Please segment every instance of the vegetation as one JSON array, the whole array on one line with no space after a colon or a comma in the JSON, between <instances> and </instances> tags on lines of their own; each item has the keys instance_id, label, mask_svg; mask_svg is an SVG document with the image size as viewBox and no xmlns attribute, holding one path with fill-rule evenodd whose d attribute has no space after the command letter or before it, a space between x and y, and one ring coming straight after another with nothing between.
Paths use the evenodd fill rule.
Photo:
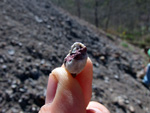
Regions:
<instances>
[{"instance_id":1,"label":"vegetation","mask_svg":"<svg viewBox=\"0 0 150 113\"><path fill-rule=\"evenodd\" d=\"M97 27L102 29L109 33L114 34L119 36L124 40L126 40L133 44L134 44L140 47L144 47L149 45L150 43L150 0L51 0L53 3L63 8L68 11L72 14L77 15L78 17L88 21L93 24Z\"/></svg>"}]
</instances>

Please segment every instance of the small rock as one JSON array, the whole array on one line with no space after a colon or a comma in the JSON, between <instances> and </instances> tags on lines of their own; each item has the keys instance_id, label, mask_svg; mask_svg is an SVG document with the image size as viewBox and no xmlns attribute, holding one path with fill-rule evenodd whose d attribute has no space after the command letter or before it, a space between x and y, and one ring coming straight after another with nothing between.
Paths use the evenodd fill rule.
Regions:
<instances>
[{"instance_id":1,"label":"small rock","mask_svg":"<svg viewBox=\"0 0 150 113\"><path fill-rule=\"evenodd\" d=\"M16 46L17 44L18 43L14 40L11 40L10 44L11 42L11 45Z\"/></svg>"},{"instance_id":2,"label":"small rock","mask_svg":"<svg viewBox=\"0 0 150 113\"><path fill-rule=\"evenodd\" d=\"M10 89L7 89L6 92L9 96L10 95L14 92Z\"/></svg>"},{"instance_id":3,"label":"small rock","mask_svg":"<svg viewBox=\"0 0 150 113\"><path fill-rule=\"evenodd\" d=\"M141 108L142 106L142 102L141 101L137 99L136 102Z\"/></svg>"},{"instance_id":4,"label":"small rock","mask_svg":"<svg viewBox=\"0 0 150 113\"><path fill-rule=\"evenodd\" d=\"M1 57L0 59L0 63L4 63L4 61Z\"/></svg>"},{"instance_id":5,"label":"small rock","mask_svg":"<svg viewBox=\"0 0 150 113\"><path fill-rule=\"evenodd\" d=\"M46 23L48 21L48 17L46 15L44 18L43 16L43 21Z\"/></svg>"},{"instance_id":6,"label":"small rock","mask_svg":"<svg viewBox=\"0 0 150 113\"><path fill-rule=\"evenodd\" d=\"M131 113L134 113L135 111L134 107L130 105L129 108L128 108Z\"/></svg>"},{"instance_id":7,"label":"small rock","mask_svg":"<svg viewBox=\"0 0 150 113\"><path fill-rule=\"evenodd\" d=\"M31 99L29 95L30 94L25 94L23 95L22 95L18 101L21 107L24 108L26 107Z\"/></svg>"},{"instance_id":8,"label":"small rock","mask_svg":"<svg viewBox=\"0 0 150 113\"><path fill-rule=\"evenodd\" d=\"M11 112L14 113L18 113L20 111L16 108L11 108Z\"/></svg>"},{"instance_id":9,"label":"small rock","mask_svg":"<svg viewBox=\"0 0 150 113\"><path fill-rule=\"evenodd\" d=\"M104 58L106 57L102 56L101 55L100 60L104 61L106 59Z\"/></svg>"},{"instance_id":10,"label":"small rock","mask_svg":"<svg viewBox=\"0 0 150 113\"><path fill-rule=\"evenodd\" d=\"M124 99L122 98L118 98L118 103L120 106L124 106Z\"/></svg>"},{"instance_id":11,"label":"small rock","mask_svg":"<svg viewBox=\"0 0 150 113\"><path fill-rule=\"evenodd\" d=\"M32 59L31 56L26 56L25 59L26 61L31 62Z\"/></svg>"},{"instance_id":12,"label":"small rock","mask_svg":"<svg viewBox=\"0 0 150 113\"><path fill-rule=\"evenodd\" d=\"M26 69L18 69L16 73L16 76L22 81L26 80L28 78L29 74L29 72L27 71L24 70Z\"/></svg>"},{"instance_id":13,"label":"small rock","mask_svg":"<svg viewBox=\"0 0 150 113\"><path fill-rule=\"evenodd\" d=\"M45 63L40 67L40 71L42 71L45 75L49 75L49 74L51 71L51 64L49 63Z\"/></svg>"},{"instance_id":14,"label":"small rock","mask_svg":"<svg viewBox=\"0 0 150 113\"><path fill-rule=\"evenodd\" d=\"M99 67L99 63L96 62L92 64L96 67Z\"/></svg>"},{"instance_id":15,"label":"small rock","mask_svg":"<svg viewBox=\"0 0 150 113\"><path fill-rule=\"evenodd\" d=\"M18 43L19 47L22 47L24 45L20 42Z\"/></svg>"},{"instance_id":16,"label":"small rock","mask_svg":"<svg viewBox=\"0 0 150 113\"><path fill-rule=\"evenodd\" d=\"M40 62L41 66L42 65L46 62L45 61L43 58Z\"/></svg>"},{"instance_id":17,"label":"small rock","mask_svg":"<svg viewBox=\"0 0 150 113\"><path fill-rule=\"evenodd\" d=\"M105 83L109 83L109 77L105 77L104 79Z\"/></svg>"},{"instance_id":18,"label":"small rock","mask_svg":"<svg viewBox=\"0 0 150 113\"><path fill-rule=\"evenodd\" d=\"M0 97L0 103L3 101L3 97Z\"/></svg>"},{"instance_id":19,"label":"small rock","mask_svg":"<svg viewBox=\"0 0 150 113\"><path fill-rule=\"evenodd\" d=\"M52 16L49 18L53 21L56 19L54 18L56 17Z\"/></svg>"},{"instance_id":20,"label":"small rock","mask_svg":"<svg viewBox=\"0 0 150 113\"><path fill-rule=\"evenodd\" d=\"M45 96L42 94L38 94L36 95L34 100L36 105L40 106L40 107L45 104Z\"/></svg>"},{"instance_id":21,"label":"small rock","mask_svg":"<svg viewBox=\"0 0 150 113\"><path fill-rule=\"evenodd\" d=\"M4 107L1 112L4 113L6 113L6 109Z\"/></svg>"},{"instance_id":22,"label":"small rock","mask_svg":"<svg viewBox=\"0 0 150 113\"><path fill-rule=\"evenodd\" d=\"M36 63L34 64L37 69L39 69L40 65L39 63Z\"/></svg>"},{"instance_id":23,"label":"small rock","mask_svg":"<svg viewBox=\"0 0 150 113\"><path fill-rule=\"evenodd\" d=\"M119 80L119 76L118 75L114 75L114 78L117 80Z\"/></svg>"},{"instance_id":24,"label":"small rock","mask_svg":"<svg viewBox=\"0 0 150 113\"><path fill-rule=\"evenodd\" d=\"M47 28L51 30L52 26L51 28L51 25L47 25Z\"/></svg>"},{"instance_id":25,"label":"small rock","mask_svg":"<svg viewBox=\"0 0 150 113\"><path fill-rule=\"evenodd\" d=\"M5 70L7 69L7 65L2 65L2 69Z\"/></svg>"},{"instance_id":26,"label":"small rock","mask_svg":"<svg viewBox=\"0 0 150 113\"><path fill-rule=\"evenodd\" d=\"M65 22L63 21L59 23L63 26L65 26Z\"/></svg>"},{"instance_id":27,"label":"small rock","mask_svg":"<svg viewBox=\"0 0 150 113\"><path fill-rule=\"evenodd\" d=\"M127 99L126 98L124 102L126 103L124 104L129 104L129 100Z\"/></svg>"},{"instance_id":28,"label":"small rock","mask_svg":"<svg viewBox=\"0 0 150 113\"><path fill-rule=\"evenodd\" d=\"M109 90L112 94L114 90L111 88L109 88Z\"/></svg>"},{"instance_id":29,"label":"small rock","mask_svg":"<svg viewBox=\"0 0 150 113\"><path fill-rule=\"evenodd\" d=\"M36 22L40 23L44 21L43 20L37 16L35 16L35 18Z\"/></svg>"},{"instance_id":30,"label":"small rock","mask_svg":"<svg viewBox=\"0 0 150 113\"><path fill-rule=\"evenodd\" d=\"M22 88L19 88L19 91L23 93L26 92L26 89Z\"/></svg>"},{"instance_id":31,"label":"small rock","mask_svg":"<svg viewBox=\"0 0 150 113\"><path fill-rule=\"evenodd\" d=\"M5 44L7 43L3 42L1 43L0 44L0 48L3 48L7 45Z\"/></svg>"},{"instance_id":32,"label":"small rock","mask_svg":"<svg viewBox=\"0 0 150 113\"><path fill-rule=\"evenodd\" d=\"M75 29L71 29L70 35L76 38L80 38L80 32Z\"/></svg>"},{"instance_id":33,"label":"small rock","mask_svg":"<svg viewBox=\"0 0 150 113\"><path fill-rule=\"evenodd\" d=\"M96 98L95 92L92 92L92 98Z\"/></svg>"},{"instance_id":34,"label":"small rock","mask_svg":"<svg viewBox=\"0 0 150 113\"><path fill-rule=\"evenodd\" d=\"M36 109L33 105L32 110L34 113L36 110Z\"/></svg>"},{"instance_id":35,"label":"small rock","mask_svg":"<svg viewBox=\"0 0 150 113\"><path fill-rule=\"evenodd\" d=\"M120 96L116 97L115 97L113 101L113 103L116 103L120 106L124 106L124 99Z\"/></svg>"},{"instance_id":36,"label":"small rock","mask_svg":"<svg viewBox=\"0 0 150 113\"><path fill-rule=\"evenodd\" d=\"M15 54L15 50L11 49L12 50L8 50L8 54L10 55L14 55Z\"/></svg>"},{"instance_id":37,"label":"small rock","mask_svg":"<svg viewBox=\"0 0 150 113\"><path fill-rule=\"evenodd\" d=\"M38 113L39 109L40 108L34 105L31 107L31 108L30 112L34 113Z\"/></svg>"},{"instance_id":38,"label":"small rock","mask_svg":"<svg viewBox=\"0 0 150 113\"><path fill-rule=\"evenodd\" d=\"M4 95L0 94L0 102L1 104L4 100L3 96Z\"/></svg>"},{"instance_id":39,"label":"small rock","mask_svg":"<svg viewBox=\"0 0 150 113\"><path fill-rule=\"evenodd\" d=\"M17 88L17 85L16 84L12 84L11 87L13 89Z\"/></svg>"},{"instance_id":40,"label":"small rock","mask_svg":"<svg viewBox=\"0 0 150 113\"><path fill-rule=\"evenodd\" d=\"M33 68L30 73L29 76L33 79L38 79L40 75L39 69L38 71L36 68Z\"/></svg>"},{"instance_id":41,"label":"small rock","mask_svg":"<svg viewBox=\"0 0 150 113\"><path fill-rule=\"evenodd\" d=\"M20 80L16 79L18 80L13 80L12 84L16 84L19 85L20 84Z\"/></svg>"},{"instance_id":42,"label":"small rock","mask_svg":"<svg viewBox=\"0 0 150 113\"><path fill-rule=\"evenodd\" d=\"M25 113L23 111L19 111L19 113Z\"/></svg>"},{"instance_id":43,"label":"small rock","mask_svg":"<svg viewBox=\"0 0 150 113\"><path fill-rule=\"evenodd\" d=\"M89 31L85 31L85 33L88 37L90 35Z\"/></svg>"}]
</instances>

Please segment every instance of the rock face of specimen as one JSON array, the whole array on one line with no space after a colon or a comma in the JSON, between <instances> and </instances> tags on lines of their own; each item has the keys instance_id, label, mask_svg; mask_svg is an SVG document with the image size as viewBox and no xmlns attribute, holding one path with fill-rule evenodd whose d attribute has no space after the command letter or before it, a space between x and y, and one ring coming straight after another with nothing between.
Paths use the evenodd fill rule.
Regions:
<instances>
[{"instance_id":1,"label":"rock face of specimen","mask_svg":"<svg viewBox=\"0 0 150 113\"><path fill-rule=\"evenodd\" d=\"M66 56L64 60L64 64L66 68L72 75L74 77L82 71L86 64L87 58L87 49L85 45L79 42L75 42L71 47L71 50L70 50L68 55Z\"/></svg>"}]
</instances>

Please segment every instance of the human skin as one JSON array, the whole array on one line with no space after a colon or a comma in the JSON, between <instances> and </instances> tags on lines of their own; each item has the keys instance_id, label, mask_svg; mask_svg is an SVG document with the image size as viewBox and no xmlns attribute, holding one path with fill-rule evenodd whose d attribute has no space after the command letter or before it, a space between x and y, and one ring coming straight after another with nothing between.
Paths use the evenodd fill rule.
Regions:
<instances>
[{"instance_id":1,"label":"human skin","mask_svg":"<svg viewBox=\"0 0 150 113\"><path fill-rule=\"evenodd\" d=\"M47 92L45 105L41 107L39 113L110 113L106 107L99 103L94 101L90 102L92 91L92 86L93 70L93 66L91 61L88 57L86 65L81 73L79 73L74 79L71 75L65 68L63 64L61 67L60 67L53 70L49 77L47 88Z\"/></svg>"}]
</instances>

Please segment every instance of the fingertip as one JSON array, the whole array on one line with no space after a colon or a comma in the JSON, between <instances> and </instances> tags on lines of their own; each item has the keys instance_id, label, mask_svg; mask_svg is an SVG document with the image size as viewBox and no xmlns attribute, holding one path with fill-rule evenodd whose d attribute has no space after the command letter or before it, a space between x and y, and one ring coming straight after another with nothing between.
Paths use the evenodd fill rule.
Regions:
<instances>
[{"instance_id":1,"label":"fingertip","mask_svg":"<svg viewBox=\"0 0 150 113\"><path fill-rule=\"evenodd\" d=\"M84 95L85 101L86 106L87 106L91 98L92 92L92 86L93 72L93 65L91 59L88 57L86 65L82 72L78 74L76 78L80 84L81 87Z\"/></svg>"},{"instance_id":2,"label":"fingertip","mask_svg":"<svg viewBox=\"0 0 150 113\"><path fill-rule=\"evenodd\" d=\"M89 74L91 76L86 76L89 77L91 77L89 78L93 77L93 64L90 58L88 57L86 65L82 72L80 74L82 75L87 74L85 75Z\"/></svg>"},{"instance_id":3,"label":"fingertip","mask_svg":"<svg viewBox=\"0 0 150 113\"><path fill-rule=\"evenodd\" d=\"M47 104L43 105L38 113L50 113L51 111L51 104Z\"/></svg>"},{"instance_id":4,"label":"fingertip","mask_svg":"<svg viewBox=\"0 0 150 113\"><path fill-rule=\"evenodd\" d=\"M93 66L92 60L88 57L87 62L89 65Z\"/></svg>"},{"instance_id":5,"label":"fingertip","mask_svg":"<svg viewBox=\"0 0 150 113\"><path fill-rule=\"evenodd\" d=\"M90 113L91 112L92 113L93 110L93 113L110 113L108 109L106 107L99 103L94 101L92 101L88 104L87 109L88 112L86 113Z\"/></svg>"},{"instance_id":6,"label":"fingertip","mask_svg":"<svg viewBox=\"0 0 150 113\"><path fill-rule=\"evenodd\" d=\"M48 103L52 103L53 99L54 99L57 87L58 82L52 73L51 75L50 73L47 87L46 99L45 103L48 104Z\"/></svg>"},{"instance_id":7,"label":"fingertip","mask_svg":"<svg viewBox=\"0 0 150 113\"><path fill-rule=\"evenodd\" d=\"M59 68L54 69L51 74L52 75L55 77L58 83L55 96L52 103L51 108L51 112L55 112L54 111L58 113L64 112L66 113L70 113L70 110L73 110L72 113L80 113L81 110L83 112L81 113L85 113L85 109L86 107L84 101L83 93L81 88L80 85L77 80L73 78L69 72L64 68L63 67L59 67ZM47 96L49 96L48 94Z\"/></svg>"}]
</instances>

